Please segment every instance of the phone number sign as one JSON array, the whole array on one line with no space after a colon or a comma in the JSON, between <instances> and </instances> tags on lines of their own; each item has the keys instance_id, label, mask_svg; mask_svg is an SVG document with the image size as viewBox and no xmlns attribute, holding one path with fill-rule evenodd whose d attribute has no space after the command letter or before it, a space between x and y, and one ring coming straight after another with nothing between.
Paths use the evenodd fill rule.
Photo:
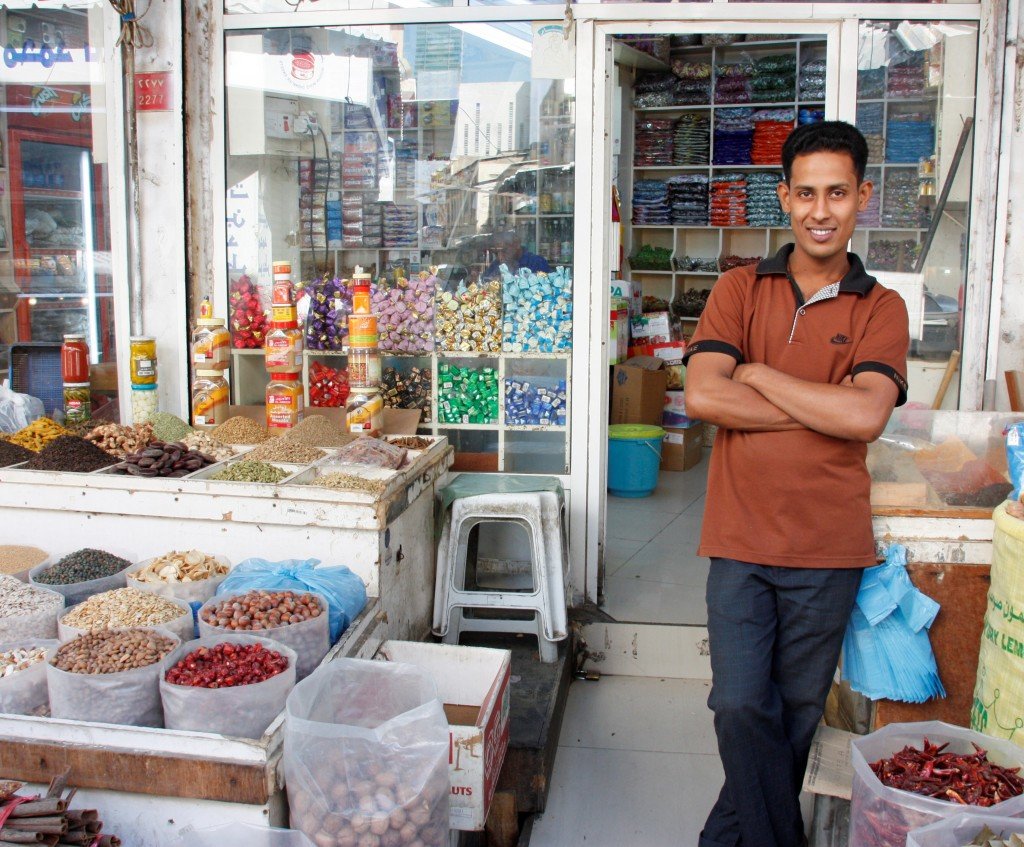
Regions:
<instances>
[{"instance_id":1,"label":"phone number sign","mask_svg":"<svg viewBox=\"0 0 1024 847\"><path fill-rule=\"evenodd\" d=\"M170 71L161 71L159 72L144 72L135 74L135 107L137 112L150 111L172 111L173 91Z\"/></svg>"}]
</instances>

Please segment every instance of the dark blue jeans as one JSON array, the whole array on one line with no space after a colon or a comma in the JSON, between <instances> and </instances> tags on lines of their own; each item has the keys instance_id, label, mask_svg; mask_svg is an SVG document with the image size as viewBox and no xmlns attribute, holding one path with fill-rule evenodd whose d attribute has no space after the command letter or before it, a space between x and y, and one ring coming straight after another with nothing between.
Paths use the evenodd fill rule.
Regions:
<instances>
[{"instance_id":1,"label":"dark blue jeans","mask_svg":"<svg viewBox=\"0 0 1024 847\"><path fill-rule=\"evenodd\" d=\"M809 751L837 665L844 633L860 584L862 570L771 567L713 557L707 584L708 622L713 683L708 703L712 711L726 782L699 838L701 847L800 847L804 838L799 796Z\"/></svg>"}]
</instances>

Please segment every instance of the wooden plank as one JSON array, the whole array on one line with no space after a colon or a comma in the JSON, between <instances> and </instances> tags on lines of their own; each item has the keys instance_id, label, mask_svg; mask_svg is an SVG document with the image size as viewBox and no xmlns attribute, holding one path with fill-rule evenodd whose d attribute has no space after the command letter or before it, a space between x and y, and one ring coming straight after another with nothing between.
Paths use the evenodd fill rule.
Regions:
<instances>
[{"instance_id":1,"label":"wooden plank","mask_svg":"<svg viewBox=\"0 0 1024 847\"><path fill-rule=\"evenodd\" d=\"M48 743L0 743L0 772L7 778L33 783L46 783L55 773L71 768L70 784L83 789L106 789L113 786L140 794L262 805L269 802L273 769L264 766L168 755L164 756L141 752L111 751L98 747Z\"/></svg>"},{"instance_id":2,"label":"wooden plank","mask_svg":"<svg viewBox=\"0 0 1024 847\"><path fill-rule=\"evenodd\" d=\"M984 507L915 508L884 506L872 506L871 511L872 517L913 517L973 520L982 520L991 519L993 508Z\"/></svg>"},{"instance_id":3,"label":"wooden plank","mask_svg":"<svg viewBox=\"0 0 1024 847\"><path fill-rule=\"evenodd\" d=\"M507 791L495 793L493 798L486 822L487 847L516 847L519 835L518 815L515 794Z\"/></svg>"},{"instance_id":4,"label":"wooden plank","mask_svg":"<svg viewBox=\"0 0 1024 847\"><path fill-rule=\"evenodd\" d=\"M941 609L930 631L930 638L942 682L947 692L947 698L914 705L881 700L876 704L874 729L895 722L940 720L959 726L969 726L984 617L990 580L989 564L909 563L908 572L914 584L924 593L938 602Z\"/></svg>"}]
</instances>

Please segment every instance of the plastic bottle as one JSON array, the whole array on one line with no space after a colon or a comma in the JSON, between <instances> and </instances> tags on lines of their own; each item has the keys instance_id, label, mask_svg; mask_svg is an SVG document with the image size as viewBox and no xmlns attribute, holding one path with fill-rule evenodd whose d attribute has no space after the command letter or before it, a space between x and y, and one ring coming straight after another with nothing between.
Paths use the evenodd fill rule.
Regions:
<instances>
[{"instance_id":1,"label":"plastic bottle","mask_svg":"<svg viewBox=\"0 0 1024 847\"><path fill-rule=\"evenodd\" d=\"M271 434L280 433L291 429L301 420L304 409L303 387L294 373L271 373L271 381L266 388L266 422Z\"/></svg>"},{"instance_id":2,"label":"plastic bottle","mask_svg":"<svg viewBox=\"0 0 1024 847\"><path fill-rule=\"evenodd\" d=\"M201 305L197 324L192 334L192 362L204 370L223 370L229 368L231 337L224 320L213 316L213 307L209 297L205 297Z\"/></svg>"},{"instance_id":3,"label":"plastic bottle","mask_svg":"<svg viewBox=\"0 0 1024 847\"><path fill-rule=\"evenodd\" d=\"M383 399L378 388L353 388L346 405L346 414L347 428L350 433L358 435L369 435L375 437L379 436L383 429Z\"/></svg>"},{"instance_id":4,"label":"plastic bottle","mask_svg":"<svg viewBox=\"0 0 1024 847\"><path fill-rule=\"evenodd\" d=\"M302 371L303 333L299 328L297 321L275 322L271 324L264 343L265 365L268 372L296 374Z\"/></svg>"},{"instance_id":5,"label":"plastic bottle","mask_svg":"<svg viewBox=\"0 0 1024 847\"><path fill-rule=\"evenodd\" d=\"M221 370L196 370L196 377L192 385L192 422L195 427L211 428L224 422L228 418L229 395L228 384Z\"/></svg>"}]
</instances>

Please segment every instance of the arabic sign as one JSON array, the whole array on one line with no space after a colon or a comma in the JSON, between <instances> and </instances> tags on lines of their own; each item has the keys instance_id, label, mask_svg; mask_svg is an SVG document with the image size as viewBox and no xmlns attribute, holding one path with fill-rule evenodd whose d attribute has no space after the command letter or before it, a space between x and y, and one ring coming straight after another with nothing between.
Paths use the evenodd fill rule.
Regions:
<instances>
[{"instance_id":1,"label":"arabic sign","mask_svg":"<svg viewBox=\"0 0 1024 847\"><path fill-rule=\"evenodd\" d=\"M159 72L144 72L135 74L135 107L137 111L172 111L173 92L172 81L170 72L161 71Z\"/></svg>"},{"instance_id":2,"label":"arabic sign","mask_svg":"<svg viewBox=\"0 0 1024 847\"><path fill-rule=\"evenodd\" d=\"M84 50L74 51L67 49L63 43L52 45L45 43L37 45L33 39L27 38L19 45L8 43L3 50L3 62L9 70L26 64L37 63L48 70L58 64L74 62L74 53L80 53L79 61L90 62L95 60L96 53L85 43Z\"/></svg>"},{"instance_id":3,"label":"arabic sign","mask_svg":"<svg viewBox=\"0 0 1024 847\"><path fill-rule=\"evenodd\" d=\"M91 125L91 116L94 111L89 87L46 85L26 86L8 85L7 90L7 117L9 127L55 130L67 130L77 133L87 133Z\"/></svg>"}]
</instances>

